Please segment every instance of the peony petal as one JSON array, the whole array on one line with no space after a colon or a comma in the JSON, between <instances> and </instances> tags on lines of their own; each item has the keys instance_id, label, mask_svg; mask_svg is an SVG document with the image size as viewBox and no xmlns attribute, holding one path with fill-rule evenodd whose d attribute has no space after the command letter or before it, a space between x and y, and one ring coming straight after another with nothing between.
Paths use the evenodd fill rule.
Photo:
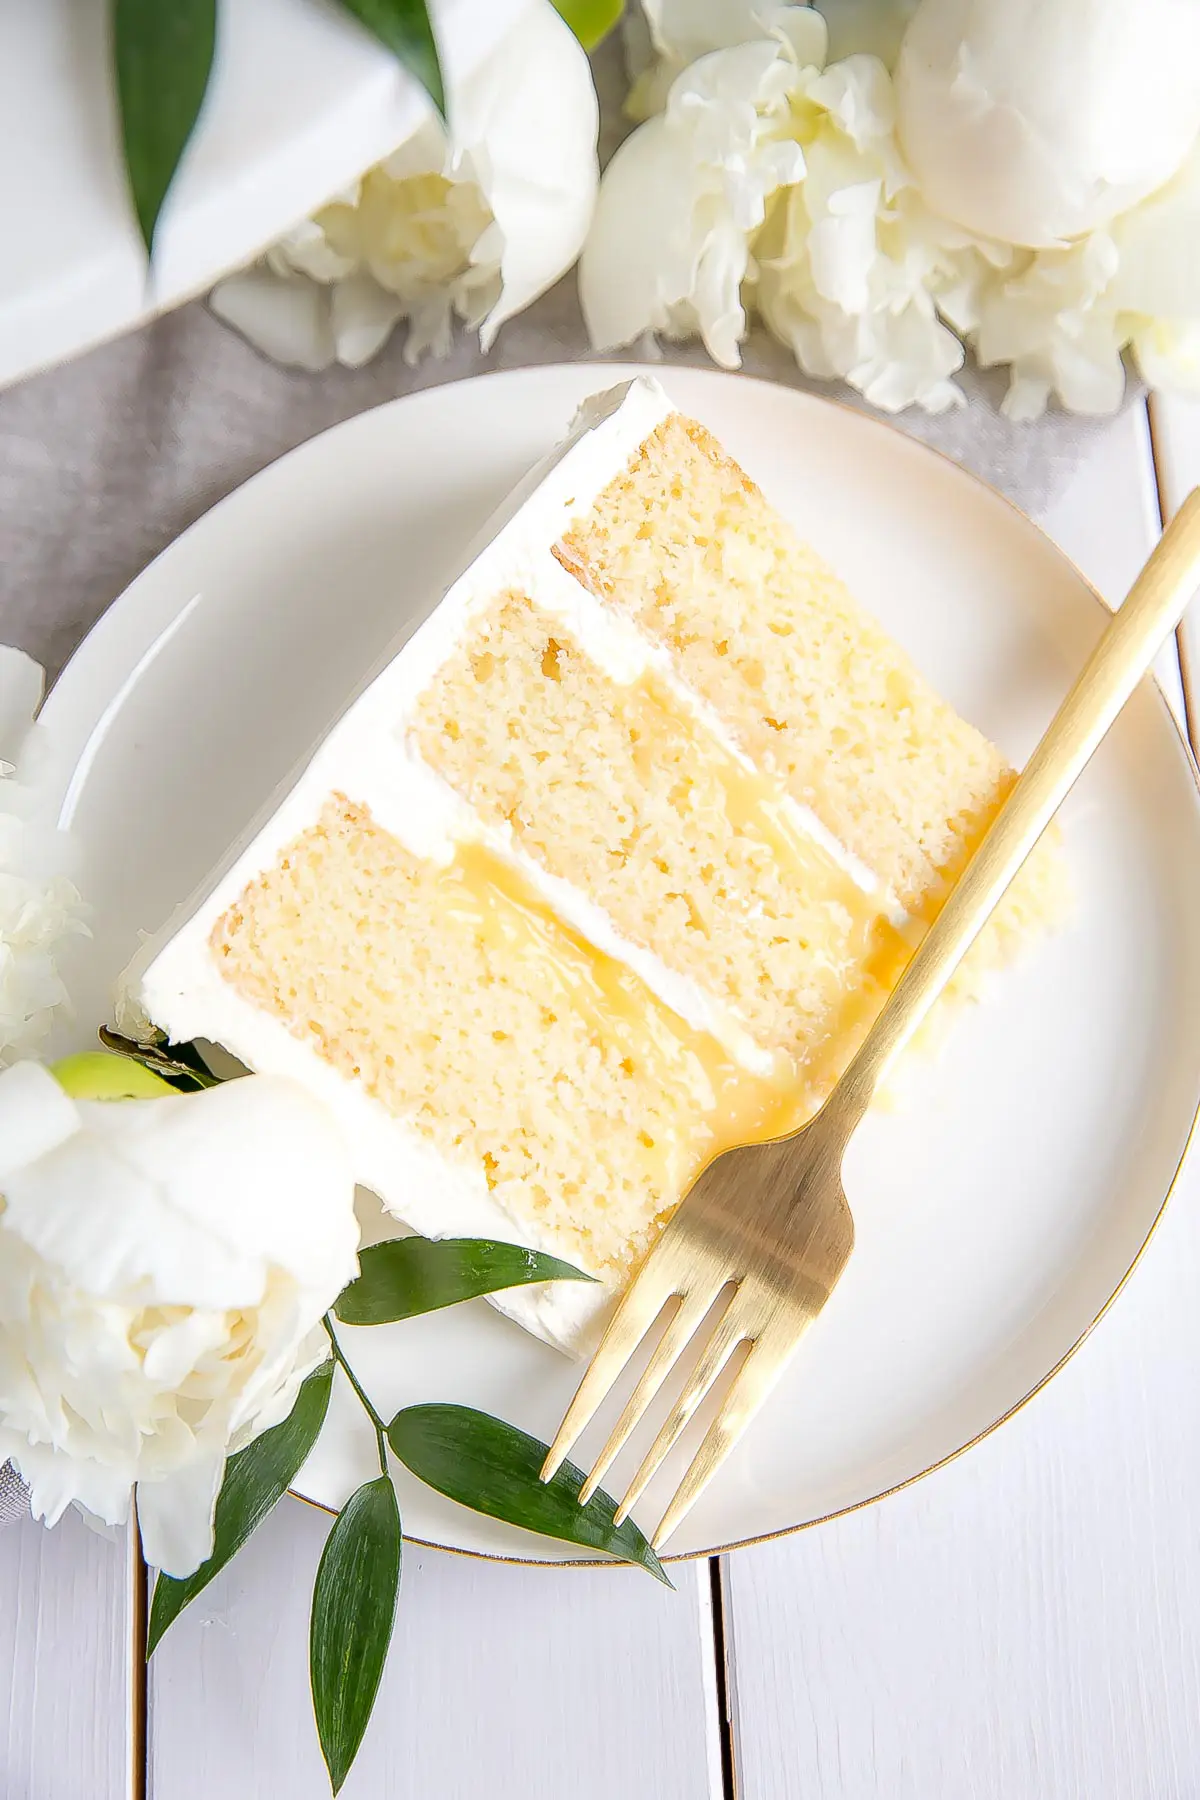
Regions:
<instances>
[{"instance_id":1,"label":"peony petal","mask_svg":"<svg viewBox=\"0 0 1200 1800\"><path fill-rule=\"evenodd\" d=\"M1200 399L1200 320L1193 320L1180 324L1168 321L1151 321L1135 330L1132 341L1134 353L1140 373L1151 387L1176 392L1188 397Z\"/></svg>"},{"instance_id":2,"label":"peony petal","mask_svg":"<svg viewBox=\"0 0 1200 1800\"><path fill-rule=\"evenodd\" d=\"M638 128L616 152L601 183L595 214L579 263L580 299L591 345L602 352L630 343L647 331L671 332L679 322L667 292L686 292L693 264L688 241L695 180L687 147L659 116ZM682 260L683 278L671 276Z\"/></svg>"},{"instance_id":3,"label":"peony petal","mask_svg":"<svg viewBox=\"0 0 1200 1800\"><path fill-rule=\"evenodd\" d=\"M1091 415L1108 415L1118 411L1124 397L1126 382L1120 335L1115 325L1098 322L1096 329L1077 342L1057 345L1054 356L1056 390L1066 410Z\"/></svg>"},{"instance_id":4,"label":"peony petal","mask_svg":"<svg viewBox=\"0 0 1200 1800\"><path fill-rule=\"evenodd\" d=\"M895 109L892 86L886 69L877 57L867 55L854 55L825 69L809 87L809 99L826 110L832 120L847 137L855 149L861 150L876 142L890 138L895 125Z\"/></svg>"},{"instance_id":5,"label":"peony petal","mask_svg":"<svg viewBox=\"0 0 1200 1800\"><path fill-rule=\"evenodd\" d=\"M1120 262L1113 274L1109 298L1116 309L1167 319L1200 318L1200 142L1177 178L1166 188L1116 221L1111 234Z\"/></svg>"},{"instance_id":6,"label":"peony petal","mask_svg":"<svg viewBox=\"0 0 1200 1800\"><path fill-rule=\"evenodd\" d=\"M541 0L526 12L482 70L465 84L454 118L456 138L465 153L480 159L481 187L504 243L500 258L501 292L480 330L481 346L488 351L502 323L525 309L575 262L583 245L595 206L599 175L597 159L598 105L588 60L576 38L549 0Z\"/></svg>"},{"instance_id":7,"label":"peony petal","mask_svg":"<svg viewBox=\"0 0 1200 1800\"><path fill-rule=\"evenodd\" d=\"M272 271L284 277L294 273L303 274L320 283L333 283L351 274L355 267L355 258L336 249L318 219L309 219L292 229L268 252L265 260Z\"/></svg>"},{"instance_id":8,"label":"peony petal","mask_svg":"<svg viewBox=\"0 0 1200 1800\"><path fill-rule=\"evenodd\" d=\"M14 1172L48 1154L67 1142L80 1128L81 1118L78 1108L46 1068L32 1062L20 1062L0 1073L0 1184L7 1182Z\"/></svg>"},{"instance_id":9,"label":"peony petal","mask_svg":"<svg viewBox=\"0 0 1200 1800\"><path fill-rule=\"evenodd\" d=\"M132 1462L124 1466L73 1457L50 1447L14 1443L10 1433L0 1433L0 1445L30 1488L30 1509L33 1516L49 1526L56 1525L72 1504L108 1525L121 1525L128 1519L134 1469Z\"/></svg>"},{"instance_id":10,"label":"peony petal","mask_svg":"<svg viewBox=\"0 0 1200 1800\"><path fill-rule=\"evenodd\" d=\"M810 6L784 3L780 0L641 0L657 53L678 71L708 53L779 33L786 35L800 64L824 65L829 37L823 17Z\"/></svg>"},{"instance_id":11,"label":"peony petal","mask_svg":"<svg viewBox=\"0 0 1200 1800\"><path fill-rule=\"evenodd\" d=\"M831 197L829 215L812 226L808 247L813 282L817 292L849 313L863 312L869 304L871 271L876 259L876 210L880 197L880 184L872 181L841 189Z\"/></svg>"},{"instance_id":12,"label":"peony petal","mask_svg":"<svg viewBox=\"0 0 1200 1800\"><path fill-rule=\"evenodd\" d=\"M450 147L440 121L432 114L427 117L401 146L384 160L381 166L385 174L395 182L426 174L448 174ZM454 103L457 108L458 96L454 96Z\"/></svg>"},{"instance_id":13,"label":"peony petal","mask_svg":"<svg viewBox=\"0 0 1200 1800\"><path fill-rule=\"evenodd\" d=\"M1045 248L1103 226L1169 179L1181 163L1200 126L1200 8L1191 0L1052 0L1009 0L988 6L976 0L922 0L905 35L896 68L900 142L931 206L981 236Z\"/></svg>"},{"instance_id":14,"label":"peony petal","mask_svg":"<svg viewBox=\"0 0 1200 1800\"><path fill-rule=\"evenodd\" d=\"M155 1333L142 1363L142 1372L147 1382L165 1391L179 1388L205 1354L228 1344L229 1328L225 1313L196 1309L188 1312L185 1317Z\"/></svg>"},{"instance_id":15,"label":"peony petal","mask_svg":"<svg viewBox=\"0 0 1200 1800\"><path fill-rule=\"evenodd\" d=\"M269 1258L275 1258L301 1282L331 1300L355 1271L358 1234L352 1211L353 1180L344 1140L332 1118L297 1085L270 1077L248 1077L196 1095L112 1103L81 1103L77 1110L85 1128L6 1180L5 1227L85 1289L113 1297L131 1291L156 1304L222 1309L255 1306L261 1300Z\"/></svg>"},{"instance_id":16,"label":"peony petal","mask_svg":"<svg viewBox=\"0 0 1200 1800\"><path fill-rule=\"evenodd\" d=\"M740 365L740 344L745 334L747 321L740 299L741 288L747 272L749 259L745 236L731 223L709 234L696 272L693 302L698 330L710 355L722 368L733 369Z\"/></svg>"},{"instance_id":17,"label":"peony petal","mask_svg":"<svg viewBox=\"0 0 1200 1800\"><path fill-rule=\"evenodd\" d=\"M158 1480L137 1483L137 1516L143 1551L147 1563L170 1576L181 1579L193 1573L212 1553L214 1512L226 1461L224 1446L208 1443L198 1446L193 1460Z\"/></svg>"},{"instance_id":18,"label":"peony petal","mask_svg":"<svg viewBox=\"0 0 1200 1800\"><path fill-rule=\"evenodd\" d=\"M124 1164L160 1186L176 1219L203 1229L235 1253L257 1261L270 1257L305 1286L337 1293L356 1270L358 1227L353 1215L354 1173L345 1140L334 1118L297 1083L276 1077L250 1076L185 1098L125 1103L118 1114L98 1104L81 1108L91 1129L110 1127Z\"/></svg>"},{"instance_id":19,"label":"peony petal","mask_svg":"<svg viewBox=\"0 0 1200 1800\"><path fill-rule=\"evenodd\" d=\"M1049 376L1034 373L1022 364L1015 364L1012 371L1009 387L1001 406L1002 414L1016 423L1033 423L1043 415L1053 394L1053 381Z\"/></svg>"},{"instance_id":20,"label":"peony petal","mask_svg":"<svg viewBox=\"0 0 1200 1800\"><path fill-rule=\"evenodd\" d=\"M166 1166L150 1177L121 1152L131 1146L107 1144L93 1125L29 1166L7 1176L4 1227L64 1275L71 1284L113 1301L127 1295L145 1305L250 1308L260 1301L267 1273L263 1255L231 1246L203 1224L184 1217L171 1205L170 1183L180 1170ZM177 1101L166 1099L94 1104L97 1111L126 1113L175 1108ZM207 1159L210 1172L219 1163L215 1154Z\"/></svg>"},{"instance_id":21,"label":"peony petal","mask_svg":"<svg viewBox=\"0 0 1200 1800\"><path fill-rule=\"evenodd\" d=\"M281 364L314 372L328 368L335 360L335 348L329 317L329 297L326 289L299 276L283 277L261 266L228 277L213 290L208 301L215 315L234 328L257 349Z\"/></svg>"},{"instance_id":22,"label":"peony petal","mask_svg":"<svg viewBox=\"0 0 1200 1800\"><path fill-rule=\"evenodd\" d=\"M337 283L331 294L330 322L338 363L348 367L360 367L372 358L388 339L405 310L404 301L383 288L368 274L361 272Z\"/></svg>"},{"instance_id":23,"label":"peony petal","mask_svg":"<svg viewBox=\"0 0 1200 1800\"><path fill-rule=\"evenodd\" d=\"M737 366L747 323L740 291L751 271L750 241L764 223L772 198L801 181L806 155L792 134L792 97L807 76L798 71L782 40L750 42L704 56L673 84L665 114L646 123L625 142L604 175L595 220L579 267L581 299L592 342L599 349L630 342L651 331L683 336L698 331L714 360L729 368Z\"/></svg>"}]
</instances>

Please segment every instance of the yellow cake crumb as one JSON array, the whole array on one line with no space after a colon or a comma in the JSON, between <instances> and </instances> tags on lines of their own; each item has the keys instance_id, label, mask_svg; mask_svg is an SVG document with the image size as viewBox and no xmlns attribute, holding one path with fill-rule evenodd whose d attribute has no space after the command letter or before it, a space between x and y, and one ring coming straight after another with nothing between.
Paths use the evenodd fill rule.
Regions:
<instances>
[{"instance_id":1,"label":"yellow cake crumb","mask_svg":"<svg viewBox=\"0 0 1200 1800\"><path fill-rule=\"evenodd\" d=\"M904 949L881 911L879 894L866 894L820 845L791 823L784 795L775 783L748 771L651 678L619 685L580 650L564 627L542 613L523 595L508 592L489 609L431 684L420 703L414 738L421 753L489 823L510 825L519 846L598 905L623 935L714 996L762 1046L806 1063L823 1050L868 993L878 1000Z\"/></svg>"},{"instance_id":2,"label":"yellow cake crumb","mask_svg":"<svg viewBox=\"0 0 1200 1800\"><path fill-rule=\"evenodd\" d=\"M224 980L461 1167L476 1174L517 1223L553 1232L559 1252L591 1273L618 1281L642 1253L704 1161L730 1144L792 1128L812 1111L813 1099L795 1071L756 1079L656 998L634 972L585 942L540 904L516 872L479 846L465 846L446 868L413 856L360 805L335 795L314 825L300 834L217 921L209 943Z\"/></svg>"}]
</instances>

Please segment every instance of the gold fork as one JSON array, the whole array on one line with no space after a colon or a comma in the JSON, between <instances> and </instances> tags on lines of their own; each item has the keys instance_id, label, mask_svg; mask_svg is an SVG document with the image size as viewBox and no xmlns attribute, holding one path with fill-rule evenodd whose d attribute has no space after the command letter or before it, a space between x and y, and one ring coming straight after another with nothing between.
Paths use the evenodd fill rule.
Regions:
<instances>
[{"instance_id":1,"label":"gold fork","mask_svg":"<svg viewBox=\"0 0 1200 1800\"><path fill-rule=\"evenodd\" d=\"M712 1320L687 1381L628 1487L615 1516L625 1518L739 1347L745 1358L653 1536L656 1549L676 1529L777 1382L805 1329L823 1308L852 1251L855 1230L840 1178L846 1148L890 1065L923 1021L1200 585L1200 492L1197 488L1184 502L1119 611L1115 614L1025 769L843 1076L812 1121L784 1137L723 1152L702 1170L627 1289L575 1394L541 1471L550 1480L652 1327L666 1313L665 1330L579 1493L586 1503L686 1348L711 1313Z\"/></svg>"}]
</instances>

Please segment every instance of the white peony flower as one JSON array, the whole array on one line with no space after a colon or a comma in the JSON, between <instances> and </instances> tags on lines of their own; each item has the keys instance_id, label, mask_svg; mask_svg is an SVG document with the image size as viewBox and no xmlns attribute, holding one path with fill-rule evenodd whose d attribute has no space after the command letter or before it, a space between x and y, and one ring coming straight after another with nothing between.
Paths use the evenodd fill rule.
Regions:
<instances>
[{"instance_id":1,"label":"white peony flower","mask_svg":"<svg viewBox=\"0 0 1200 1800\"><path fill-rule=\"evenodd\" d=\"M44 791L44 745L33 718L42 696L43 676L39 666L17 649L0 648L0 1063L28 1053L43 1039L55 1012L67 999L55 959L70 938L86 934L85 909L68 873L72 848L49 814Z\"/></svg>"},{"instance_id":2,"label":"white peony flower","mask_svg":"<svg viewBox=\"0 0 1200 1800\"><path fill-rule=\"evenodd\" d=\"M896 66L899 140L929 205L974 233L1030 247L1051 247L1102 227L1161 187L1178 170L1200 130L1200 5L1191 0L975 0L921 0L904 36Z\"/></svg>"},{"instance_id":3,"label":"white peony flower","mask_svg":"<svg viewBox=\"0 0 1200 1800\"><path fill-rule=\"evenodd\" d=\"M938 319L934 296L942 284L957 291L964 283L965 234L933 218L919 200L896 149L890 79L878 59L856 55L823 71L826 40L821 16L801 10L773 38L708 54L673 84L665 114L642 125L619 150L602 181L594 225L580 263L581 299L592 342L605 350L654 330L678 336L697 331L716 361L735 367L746 328L744 301L748 295L807 372L820 378L842 377L887 411L916 403L938 411L960 398L950 378L963 360L962 344Z\"/></svg>"},{"instance_id":4,"label":"white peony flower","mask_svg":"<svg viewBox=\"0 0 1200 1800\"><path fill-rule=\"evenodd\" d=\"M698 333L716 362L734 368L747 324L740 292L751 268L750 242L764 222L770 200L805 173L804 154L795 138L792 99L804 77L824 60L825 32L820 15L801 9L791 23L792 36L744 44L703 57L673 84L665 114L642 125L619 149L604 176L593 225L580 262L580 299L592 344L599 350L613 349L649 331L680 337Z\"/></svg>"},{"instance_id":5,"label":"white peony flower","mask_svg":"<svg viewBox=\"0 0 1200 1800\"><path fill-rule=\"evenodd\" d=\"M952 377L965 360L962 342L940 320L937 299L943 288L956 293L968 278L965 235L932 215L913 186L895 146L891 84L884 66L874 57L854 55L806 82L805 153L808 171L755 248L760 268L756 299L765 322L793 351L800 367L813 376L842 378L882 410L895 412L915 403L934 413L962 402Z\"/></svg>"},{"instance_id":6,"label":"white peony flower","mask_svg":"<svg viewBox=\"0 0 1200 1800\"><path fill-rule=\"evenodd\" d=\"M1068 410L1092 414L1114 413L1120 405L1125 385L1121 335L1106 296L1119 261L1111 236L1097 232L1067 248L1036 253L1023 268L981 292L976 317L965 319L980 365L1009 364L1012 382L1002 409L1013 419L1030 420L1041 415L1051 395L1057 395Z\"/></svg>"},{"instance_id":7,"label":"white peony flower","mask_svg":"<svg viewBox=\"0 0 1200 1800\"><path fill-rule=\"evenodd\" d=\"M486 64L448 96L453 142L448 141L439 121L431 116L400 149L272 247L257 265L220 283L210 298L214 311L277 361L315 371L336 362L358 367L378 351L401 319L408 320L405 360L447 353L455 316L479 333L486 350L505 321L523 310L574 263L586 234L596 194L598 108L587 56L549 0L531 0L528 9Z\"/></svg>"},{"instance_id":8,"label":"white peony flower","mask_svg":"<svg viewBox=\"0 0 1200 1800\"><path fill-rule=\"evenodd\" d=\"M916 404L933 413L963 402L955 378L969 343L983 366L1008 365L1012 376L1003 410L1016 421L1036 418L1053 397L1069 410L1102 415L1121 405L1127 348L1149 381L1195 393L1200 383L1200 146L1167 185L1084 236L1034 248L979 234L931 205L931 183L919 183L900 146L895 84L877 57L855 54L825 66L824 26L817 15L772 5L773 34L710 52L674 80L663 111L632 134L606 171L579 274L585 317L596 348L610 349L651 332L700 336L716 361L736 367L751 307L816 379L841 378L886 412ZM1110 0L1072 0L1055 27L1039 14L1046 66L1024 64L1000 0L920 0L906 42L912 69L931 19L961 18L972 27L970 69L978 76L988 45L995 91L1039 118L1068 65L1064 47L1084 45L1101 94L1078 95L1072 143L1097 151L1098 181L1084 191L1072 175L1054 201L1061 221L1067 191L1106 215L1180 156L1199 67L1173 85L1154 141L1098 150L1100 112L1116 129L1103 80L1120 85L1109 43L1090 39ZM747 27L742 5L724 14L686 0L646 0L661 60ZM1005 178L999 162L974 173L966 142L943 158L981 200ZM1175 30L1200 30L1200 3L1154 0ZM1144 58L1131 60L1131 94L1144 88Z\"/></svg>"},{"instance_id":9,"label":"white peony flower","mask_svg":"<svg viewBox=\"0 0 1200 1800\"><path fill-rule=\"evenodd\" d=\"M250 1076L198 1094L126 1101L74 1101L39 1064L19 1063L0 1076L0 1462L10 1458L30 1487L33 1513L54 1524L70 1503L109 1525L126 1520L134 1484L146 1559L175 1576L190 1573L211 1553L213 1510L227 1456L288 1415L302 1379L324 1359L328 1346L319 1320L355 1272L358 1237L350 1159L338 1129L303 1090L286 1081Z\"/></svg>"},{"instance_id":10,"label":"white peony flower","mask_svg":"<svg viewBox=\"0 0 1200 1800\"><path fill-rule=\"evenodd\" d=\"M1150 320L1140 324L1133 330L1130 343L1140 373L1149 386L1175 392L1200 401L1200 318L1182 323Z\"/></svg>"},{"instance_id":11,"label":"white peony flower","mask_svg":"<svg viewBox=\"0 0 1200 1800\"><path fill-rule=\"evenodd\" d=\"M1014 419L1036 419L1052 395L1070 410L1096 415L1118 409L1125 390L1123 351L1130 348L1147 383L1193 395L1200 389L1200 264L1194 247L1200 242L1200 145L1171 184L1103 229L1056 249L1015 252L1009 269L978 285L954 322L969 336L981 365L1010 364L1012 380L1003 410Z\"/></svg>"},{"instance_id":12,"label":"white peony flower","mask_svg":"<svg viewBox=\"0 0 1200 1800\"><path fill-rule=\"evenodd\" d=\"M792 30L798 13L808 11L807 0L641 0L641 16L644 20L645 57L634 59L638 74L626 105L628 115L642 120L664 109L672 83L683 71L707 53L774 36L778 30Z\"/></svg>"},{"instance_id":13,"label":"white peony flower","mask_svg":"<svg viewBox=\"0 0 1200 1800\"><path fill-rule=\"evenodd\" d=\"M1150 384L1200 398L1200 204L1200 144L1174 181L1158 194L1114 223L1111 234L1120 259L1109 294L1143 377Z\"/></svg>"}]
</instances>

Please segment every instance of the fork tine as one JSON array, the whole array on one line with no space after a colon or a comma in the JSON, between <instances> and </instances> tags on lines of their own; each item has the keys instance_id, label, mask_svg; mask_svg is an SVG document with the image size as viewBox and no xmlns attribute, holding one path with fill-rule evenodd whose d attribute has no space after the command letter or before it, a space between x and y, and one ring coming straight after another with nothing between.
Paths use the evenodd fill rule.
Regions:
<instances>
[{"instance_id":1,"label":"fork tine","mask_svg":"<svg viewBox=\"0 0 1200 1800\"><path fill-rule=\"evenodd\" d=\"M652 1256L638 1273L620 1301L587 1368L547 1454L539 1476L544 1483L552 1479L630 1359L674 1292L664 1267L661 1274L655 1264L662 1259Z\"/></svg>"},{"instance_id":2,"label":"fork tine","mask_svg":"<svg viewBox=\"0 0 1200 1800\"><path fill-rule=\"evenodd\" d=\"M796 1336L787 1332L773 1336L768 1334L755 1341L652 1537L656 1551L669 1538L708 1484L733 1445L738 1440L775 1385L796 1346Z\"/></svg>"},{"instance_id":3,"label":"fork tine","mask_svg":"<svg viewBox=\"0 0 1200 1800\"><path fill-rule=\"evenodd\" d=\"M732 1302L710 1338L682 1391L637 1471L614 1515L614 1523L619 1525L629 1513L712 1386L737 1345L749 1335L741 1310Z\"/></svg>"},{"instance_id":4,"label":"fork tine","mask_svg":"<svg viewBox=\"0 0 1200 1800\"><path fill-rule=\"evenodd\" d=\"M585 1506L599 1487L606 1472L660 1389L663 1382L711 1308L720 1290L708 1286L700 1287L682 1296L652 1357L580 1490L579 1503Z\"/></svg>"}]
</instances>

